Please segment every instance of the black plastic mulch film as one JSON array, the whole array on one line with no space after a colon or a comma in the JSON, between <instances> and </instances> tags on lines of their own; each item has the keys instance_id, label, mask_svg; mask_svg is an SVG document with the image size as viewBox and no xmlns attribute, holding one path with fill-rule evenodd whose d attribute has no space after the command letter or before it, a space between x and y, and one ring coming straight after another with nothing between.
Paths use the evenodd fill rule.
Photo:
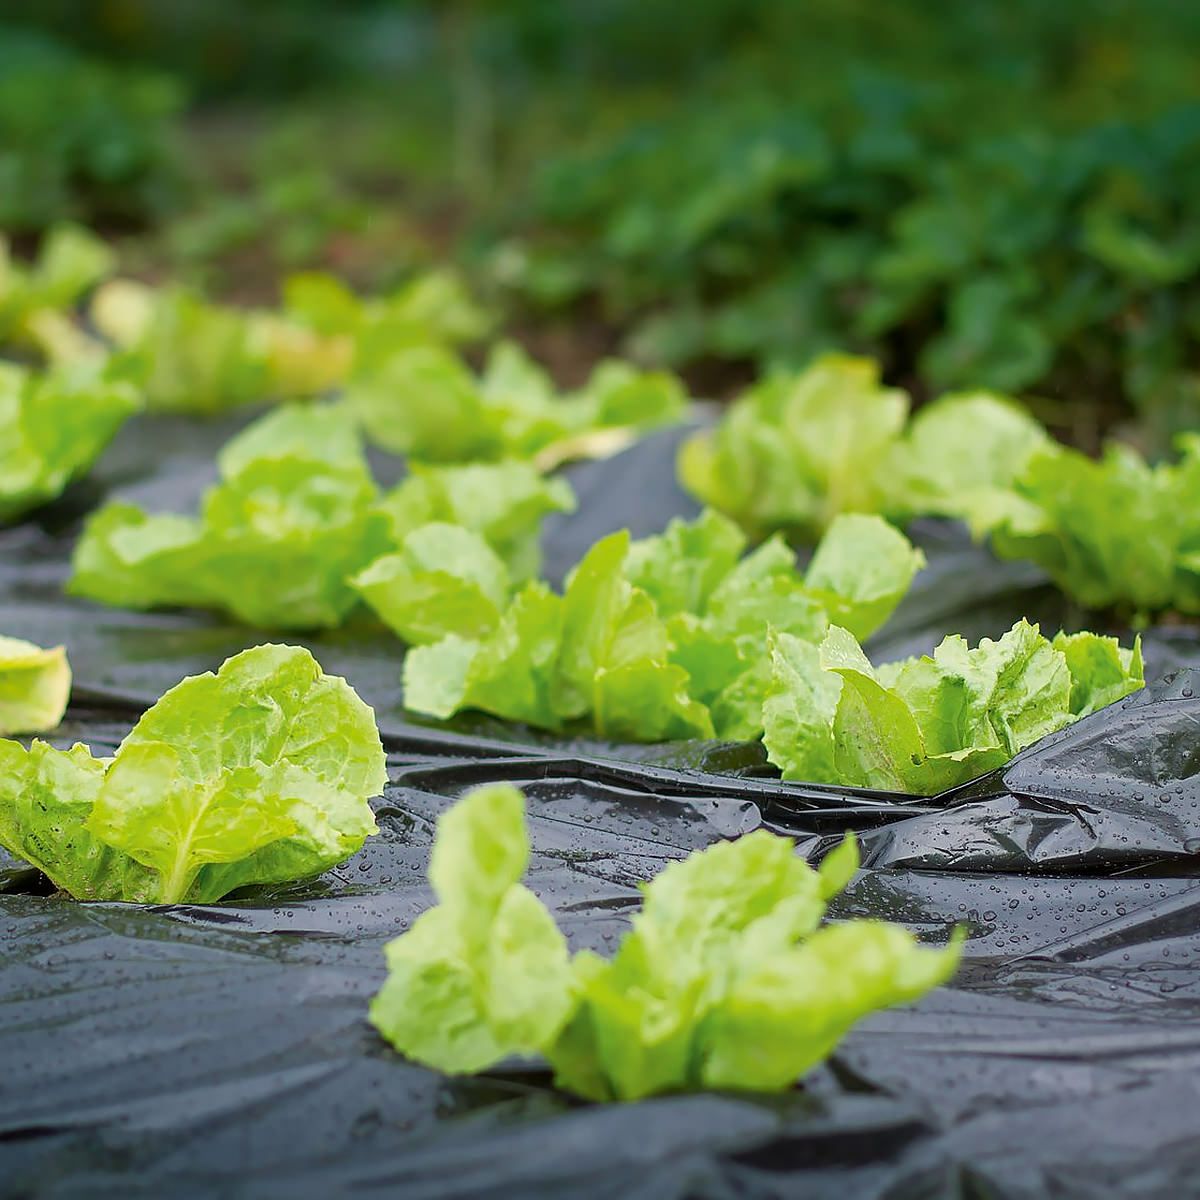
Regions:
<instances>
[{"instance_id":1,"label":"black plastic mulch film","mask_svg":"<svg viewBox=\"0 0 1200 1200\"><path fill-rule=\"evenodd\" d=\"M51 897L41 876L0 853L0 1195L7 1197L321 1197L823 1198L1186 1196L1200 1194L1200 705L1189 664L1200 663L1200 638L1187 629L1147 635L1149 689L1031 748L1001 772L930 801L775 781L758 748L713 743L634 747L545 738L481 718L448 728L412 724L399 704L399 644L364 626L313 639L258 634L200 614L130 614L62 596L80 516L107 493L187 511L211 475L213 451L234 427L146 417L128 426L88 481L32 520L0 532L0 633L67 647L76 676L73 706L55 742L115 746L142 710L178 680L260 640L301 641L375 707L389 755L389 787L376 806L381 833L347 864L310 885L260 892L211 906L86 905ZM779 1098L705 1093L610 1106L585 1106L555 1092L536 1066L453 1080L403 1061L366 1024L366 1003L385 977L381 946L432 902L424 877L435 818L470 786L505 779L525 789L535 850L529 880L577 947L611 948L639 901L635 885L672 858L761 826L794 836L813 860L848 828L860 834L865 866L833 912L896 919L936 944L960 921L971 934L958 978L913 1007L885 1012L860 1025L829 1063ZM994 562L949 525L913 529L931 564L871 651L882 659L928 650L945 632L997 636L1023 614L1053 633L1069 614L1059 597L1029 568ZM696 509L673 485L674 434L656 435L614 459L571 469L581 509L546 526L547 575L557 580L595 538L625 524L643 536Z\"/></svg>"}]
</instances>

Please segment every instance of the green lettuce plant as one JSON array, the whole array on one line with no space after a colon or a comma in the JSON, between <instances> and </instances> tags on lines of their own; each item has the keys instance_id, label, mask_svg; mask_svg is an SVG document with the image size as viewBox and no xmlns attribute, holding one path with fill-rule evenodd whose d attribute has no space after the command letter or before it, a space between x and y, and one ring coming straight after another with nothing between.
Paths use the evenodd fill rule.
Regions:
<instances>
[{"instance_id":1,"label":"green lettuce plant","mask_svg":"<svg viewBox=\"0 0 1200 1200\"><path fill-rule=\"evenodd\" d=\"M35 262L24 267L11 259L7 240L0 236L0 344L39 352L54 360L79 343L80 338L67 313L87 292L114 269L117 257L108 245L80 227L61 223L46 233Z\"/></svg>"},{"instance_id":2,"label":"green lettuce plant","mask_svg":"<svg viewBox=\"0 0 1200 1200\"><path fill-rule=\"evenodd\" d=\"M846 885L858 866L857 850L849 838L815 870L796 855L793 841L760 830L670 864L643 888L644 904L611 960L586 950L572 956L548 909L520 882L530 856L522 793L508 785L491 785L470 793L440 817L428 874L439 902L386 947L389 976L370 1006L370 1020L398 1051L448 1074L483 1071L512 1055L539 1055L550 1063L557 1086L593 1101L627 1101L665 1092L710 1088L783 1091L830 1054L855 1022L879 1009L915 1000L952 976L960 957L960 935L943 950L921 948L904 928L871 919L821 926L828 900Z\"/></svg>"},{"instance_id":3,"label":"green lettuce plant","mask_svg":"<svg viewBox=\"0 0 1200 1200\"><path fill-rule=\"evenodd\" d=\"M714 429L695 433L681 446L677 469L683 486L705 503L734 518L756 539L778 530L797 542L813 541L842 512L878 513L897 521L925 513L964 517L985 497L1008 487L1036 449L1050 441L1041 426L1014 402L986 392L945 396L908 421L909 399L904 391L880 386L878 366L870 360L827 354L800 372L771 374L735 402Z\"/></svg>"},{"instance_id":4,"label":"green lettuce plant","mask_svg":"<svg viewBox=\"0 0 1200 1200\"><path fill-rule=\"evenodd\" d=\"M242 886L290 881L314 876L354 854L376 827L369 801L386 783L385 759L372 712L342 678L326 676L306 649L265 644L229 658L217 671L183 679L142 716L111 759L95 758L82 744L64 752L37 740L27 749L18 742L0 740L0 846L44 872L57 887L78 899L166 903L215 901Z\"/></svg>"},{"instance_id":5,"label":"green lettuce plant","mask_svg":"<svg viewBox=\"0 0 1200 1200\"><path fill-rule=\"evenodd\" d=\"M763 708L764 740L769 758L788 779L933 795L999 767L1029 745L1141 687L1145 681L1139 642L1124 650L1115 639L1086 632L1043 638L1037 626L1021 620L997 642L984 638L972 649L961 636L947 637L932 654L873 667L850 632L833 625L818 645L782 631L770 635L771 679Z\"/></svg>"},{"instance_id":6,"label":"green lettuce plant","mask_svg":"<svg viewBox=\"0 0 1200 1200\"><path fill-rule=\"evenodd\" d=\"M502 464L453 472L421 467L389 494L381 498L362 451L361 439L349 415L336 407L292 405L267 414L227 444L218 457L220 481L206 492L199 517L148 513L126 502L110 502L90 517L75 549L69 591L110 605L140 609L186 606L223 610L252 626L283 629L329 628L339 625L364 596L386 616L396 608L386 600L391 564L384 562L363 582L360 574L384 556L405 553L406 540L422 527L440 519L478 534L483 553L509 556L503 566L517 577L537 567L539 521L546 512L568 507L574 500L565 483L544 480L531 464Z\"/></svg>"},{"instance_id":7,"label":"green lettuce plant","mask_svg":"<svg viewBox=\"0 0 1200 1200\"><path fill-rule=\"evenodd\" d=\"M388 450L436 462L493 461L506 458L537 459L546 468L577 452L586 452L590 439L608 453L619 444L610 437L613 432L645 430L679 421L686 411L687 398L677 377L661 372L641 372L621 361L600 362L583 390L561 397L548 375L514 343L499 343L492 349L483 372L478 378L446 347L433 344L407 346L389 355L372 370L361 374L348 386L345 401L362 421L371 439Z\"/></svg>"},{"instance_id":8,"label":"green lettuce plant","mask_svg":"<svg viewBox=\"0 0 1200 1200\"><path fill-rule=\"evenodd\" d=\"M221 480L205 494L200 517L148 513L124 501L107 504L90 517L75 549L69 591L110 605L144 609L167 606L193 606L226 610L249 625L294 630L337 626L358 600L348 578L390 548L387 519L376 510L377 492L353 427L333 409L287 408L270 413L225 446L217 459Z\"/></svg>"},{"instance_id":9,"label":"green lettuce plant","mask_svg":"<svg viewBox=\"0 0 1200 1200\"><path fill-rule=\"evenodd\" d=\"M988 536L995 554L1006 559L1028 559L1044 569L1064 593L1091 610L1122 609L1137 622L1167 610L1200 616L1200 525L1191 516L1200 509L1200 437L1185 434L1179 438L1179 460L1151 466L1133 449L1113 442L1098 462L1064 446L1046 445L1034 454L1009 491L978 498L969 515L975 533Z\"/></svg>"},{"instance_id":10,"label":"green lettuce plant","mask_svg":"<svg viewBox=\"0 0 1200 1200\"><path fill-rule=\"evenodd\" d=\"M65 650L61 645L47 650L21 639L0 636L0 736L51 730L60 723L68 702L71 684L71 673Z\"/></svg>"},{"instance_id":11,"label":"green lettuce plant","mask_svg":"<svg viewBox=\"0 0 1200 1200\"><path fill-rule=\"evenodd\" d=\"M924 560L902 535L877 517L845 516L834 523L803 577L796 569L793 551L775 538L741 559L747 540L732 522L709 510L691 524L674 520L663 535L632 543L624 530L599 541L576 567L561 597L540 583L527 584L503 607L507 584L481 546L463 540L438 558L433 534L422 559L415 548L407 564L394 564L403 585L393 590L402 604L421 563L426 585L441 588L450 612L469 595L477 632L458 630L439 640L409 635L410 640L432 642L411 651L404 665L405 703L413 710L444 718L469 707L553 730L585 718L600 735L650 741L681 737L757 737L761 729L762 697L770 677L765 642L770 624L818 639L833 619L845 622L867 637L889 617ZM435 582L428 574L433 567L444 574Z\"/></svg>"},{"instance_id":12,"label":"green lettuce plant","mask_svg":"<svg viewBox=\"0 0 1200 1200\"><path fill-rule=\"evenodd\" d=\"M93 371L82 368L34 372L9 364L0 364L0 522L11 520L59 496L70 482L85 474L123 423L141 406L137 393L126 384L100 382Z\"/></svg>"},{"instance_id":13,"label":"green lettuce plant","mask_svg":"<svg viewBox=\"0 0 1200 1200\"><path fill-rule=\"evenodd\" d=\"M299 272L288 277L283 284L283 314L292 321L326 338L346 338L353 348L346 374L369 372L401 347L432 344L449 345L477 342L487 335L492 325L491 315L473 299L461 277L450 269L428 270L381 296L361 297L349 289L340 279L323 272Z\"/></svg>"}]
</instances>

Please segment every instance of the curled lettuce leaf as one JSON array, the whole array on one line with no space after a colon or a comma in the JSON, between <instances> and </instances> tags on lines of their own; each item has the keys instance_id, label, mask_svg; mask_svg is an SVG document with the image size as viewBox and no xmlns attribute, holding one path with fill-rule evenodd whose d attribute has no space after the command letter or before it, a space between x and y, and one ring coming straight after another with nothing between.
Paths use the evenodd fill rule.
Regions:
<instances>
[{"instance_id":1,"label":"curled lettuce leaf","mask_svg":"<svg viewBox=\"0 0 1200 1200\"><path fill-rule=\"evenodd\" d=\"M960 953L959 934L944 951L921 948L906 930L880 921L858 920L821 927L827 903L854 875L859 859L850 837L815 870L796 855L793 841L760 830L671 864L643 888L644 904L611 960L585 950L568 960L566 944L546 908L518 882L529 857L521 794L505 784L472 792L440 818L429 873L439 903L386 948L389 977L370 1007L371 1022L406 1056L452 1074L484 1070L511 1055L542 1055L551 1063L558 1086L592 1100L630 1100L665 1092L711 1088L782 1091L830 1054L855 1021L884 1007L915 1000L953 975Z\"/></svg>"},{"instance_id":2,"label":"curled lettuce leaf","mask_svg":"<svg viewBox=\"0 0 1200 1200\"><path fill-rule=\"evenodd\" d=\"M356 435L343 414L332 408L292 408L273 411L225 446L218 461L222 479L206 493L198 519L171 514L149 515L126 503L108 504L89 517L74 554L70 592L114 605L143 609L164 606L190 606L223 609L253 627L288 629L334 627L360 599L349 579L394 546L386 517L376 510L377 493Z\"/></svg>"},{"instance_id":3,"label":"curled lettuce leaf","mask_svg":"<svg viewBox=\"0 0 1200 1200\"><path fill-rule=\"evenodd\" d=\"M617 429L645 430L682 419L687 400L679 380L664 373L642 373L621 362L600 363L583 390L561 398L548 375L512 342L494 346L482 375L477 378L453 352L438 344L403 345L371 370L360 372L347 388L346 403L361 420L370 437L384 448L428 462L498 461L507 458L537 460L544 469L558 464L574 450L586 454L591 447L610 454L620 444L590 437L598 431Z\"/></svg>"},{"instance_id":4,"label":"curled lettuce leaf","mask_svg":"<svg viewBox=\"0 0 1200 1200\"><path fill-rule=\"evenodd\" d=\"M71 683L71 673L64 648L60 646L49 649L44 649L24 640L0 636L0 736L6 737L12 734L41 732L53 729L60 723L68 702Z\"/></svg>"},{"instance_id":5,"label":"curled lettuce leaf","mask_svg":"<svg viewBox=\"0 0 1200 1200\"><path fill-rule=\"evenodd\" d=\"M137 395L128 385L100 382L91 371L59 369L43 373L28 372L13 366L0 366L0 521L10 520L60 495L69 483L87 471L123 423L141 406Z\"/></svg>"},{"instance_id":6,"label":"curled lettuce leaf","mask_svg":"<svg viewBox=\"0 0 1200 1200\"><path fill-rule=\"evenodd\" d=\"M1021 620L997 642L985 638L973 649L959 636L946 637L933 654L873 668L852 633L833 625L819 646L780 631L771 637L772 680L763 708L764 740L770 761L780 767L785 778L921 794L937 794L1002 765L1027 746L1143 686L1144 674L1139 641L1126 651L1113 639L1090 633L1060 634L1051 642L1040 635L1038 627Z\"/></svg>"},{"instance_id":7,"label":"curled lettuce leaf","mask_svg":"<svg viewBox=\"0 0 1200 1200\"><path fill-rule=\"evenodd\" d=\"M826 354L798 375L777 374L759 383L731 407L717 429L696 433L681 447L678 466L681 483L701 501L736 519L755 539L777 530L801 541L813 541L840 512L884 512L886 500L879 470L903 427L910 406L907 394L880 386L877 364L865 359Z\"/></svg>"},{"instance_id":8,"label":"curled lettuce leaf","mask_svg":"<svg viewBox=\"0 0 1200 1200\"><path fill-rule=\"evenodd\" d=\"M43 871L57 886L79 899L209 903L245 885L284 882L316 875L352 855L376 828L369 801L386 783L385 758L372 713L343 679L324 675L306 649L269 645L248 650L226 661L218 671L184 679L148 710L109 760L95 760L83 745L64 753L36 740L28 750L16 742L0 741L0 845Z\"/></svg>"}]
</instances>

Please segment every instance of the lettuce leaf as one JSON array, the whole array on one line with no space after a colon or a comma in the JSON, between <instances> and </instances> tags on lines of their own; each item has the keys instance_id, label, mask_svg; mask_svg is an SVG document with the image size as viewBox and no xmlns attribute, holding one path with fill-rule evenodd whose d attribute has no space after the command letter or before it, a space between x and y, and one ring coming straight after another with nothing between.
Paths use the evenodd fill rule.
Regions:
<instances>
[{"instance_id":1,"label":"lettuce leaf","mask_svg":"<svg viewBox=\"0 0 1200 1200\"><path fill-rule=\"evenodd\" d=\"M89 518L74 553L69 591L109 604L142 609L171 605L219 608L256 627L287 629L334 627L360 599L349 579L394 547L387 518L376 510L377 492L353 429L337 409L293 407L269 413L226 446L218 459L222 479L206 493L199 519L169 514L149 515L126 503L106 504Z\"/></svg>"},{"instance_id":2,"label":"lettuce leaf","mask_svg":"<svg viewBox=\"0 0 1200 1200\"><path fill-rule=\"evenodd\" d=\"M967 519L1003 499L1035 454L1054 445L1044 428L1018 403L990 392L947 395L922 408L913 418L903 438L894 446L885 469L889 477L887 510L893 518L933 514Z\"/></svg>"},{"instance_id":3,"label":"lettuce leaf","mask_svg":"<svg viewBox=\"0 0 1200 1200\"><path fill-rule=\"evenodd\" d=\"M572 512L575 507L575 496L565 480L546 477L529 462L508 461L442 467L410 462L410 475L380 501L379 508L390 521L392 536L398 541L421 525L436 522L451 523L480 534L505 563L514 580L522 582L537 575L541 563L540 534L543 518L553 512Z\"/></svg>"},{"instance_id":4,"label":"lettuce leaf","mask_svg":"<svg viewBox=\"0 0 1200 1200\"><path fill-rule=\"evenodd\" d=\"M653 1094L710 1087L782 1091L831 1053L850 1026L872 1011L916 999L954 974L960 952L959 933L945 950L922 949L905 929L872 920L820 927L827 903L853 877L859 858L852 837L828 855L818 871L796 856L793 841L760 830L672 863L643 888L644 904L611 960L584 950L569 961L566 944L545 907L518 882L529 857L521 794L505 784L472 791L440 818L429 873L439 903L386 948L389 976L370 1008L370 1020L397 1049L412 1059L451 1073L482 1071L513 1054L545 1056L560 1087L592 1100L632 1100Z\"/></svg>"},{"instance_id":5,"label":"lettuce leaf","mask_svg":"<svg viewBox=\"0 0 1200 1200\"><path fill-rule=\"evenodd\" d=\"M457 525L436 522L418 527L402 539L399 552L378 559L350 581L367 602L404 641L416 645L434 642L451 633L466 637L483 636L496 628L511 596L511 582L506 566L481 536Z\"/></svg>"},{"instance_id":6,"label":"lettuce leaf","mask_svg":"<svg viewBox=\"0 0 1200 1200\"><path fill-rule=\"evenodd\" d=\"M562 639L563 601L543 583L529 583L518 593L494 632L482 640L452 634L434 644L415 647L406 655L403 666L404 702L409 709L445 720L462 709L475 709L550 730L561 729L566 716L556 702L557 661Z\"/></svg>"},{"instance_id":7,"label":"lettuce leaf","mask_svg":"<svg viewBox=\"0 0 1200 1200\"><path fill-rule=\"evenodd\" d=\"M405 703L411 709L443 719L464 708L474 708L556 730L569 721L587 718L601 735L654 741L674 737L711 736L712 728L707 709L687 695L688 673L669 661L670 646L666 626L656 614L652 600L622 575L630 538L626 530L599 541L578 565L561 598L539 583L524 586L489 637L473 639L453 635L432 646L418 647L407 656L404 666Z\"/></svg>"},{"instance_id":8,"label":"lettuce leaf","mask_svg":"<svg viewBox=\"0 0 1200 1200\"><path fill-rule=\"evenodd\" d=\"M869 360L826 354L799 374L768 377L735 403L715 430L697 433L682 445L677 468L684 487L701 501L734 518L756 539L776 530L801 541L813 541L840 512L883 512L885 500L879 469L904 425L910 403L904 391L880 387L878 367Z\"/></svg>"},{"instance_id":9,"label":"lettuce leaf","mask_svg":"<svg viewBox=\"0 0 1200 1200\"><path fill-rule=\"evenodd\" d=\"M772 634L770 649L773 676L763 708L764 745L785 778L933 795L995 769L1039 739L1143 686L1144 676L1139 642L1126 651L1113 639L1090 633L1057 636L1051 643L1034 626L1022 620L998 641L984 639L973 649L959 636L948 637L929 655L873 668L851 632L832 625L819 647L782 631Z\"/></svg>"},{"instance_id":10,"label":"lettuce leaf","mask_svg":"<svg viewBox=\"0 0 1200 1200\"><path fill-rule=\"evenodd\" d=\"M519 881L530 858L522 794L509 784L477 788L440 817L428 872L439 904L422 914L407 932L386 945L388 979L370 1004L370 1021L403 1054L449 1073L482 1071L510 1054L532 1054L554 1039L569 1013L571 999L568 946L550 914Z\"/></svg>"},{"instance_id":11,"label":"lettuce leaf","mask_svg":"<svg viewBox=\"0 0 1200 1200\"><path fill-rule=\"evenodd\" d=\"M148 710L109 760L96 760L83 745L64 753L37 741L27 750L16 742L0 741L0 845L41 869L57 886L79 899L209 903L245 885L282 882L314 876L352 855L376 828L369 801L386 783L385 758L372 713L343 679L324 675L306 649L269 645L248 650L226 661L218 671L184 679Z\"/></svg>"},{"instance_id":12,"label":"lettuce leaf","mask_svg":"<svg viewBox=\"0 0 1200 1200\"><path fill-rule=\"evenodd\" d=\"M494 346L478 379L453 352L437 344L403 345L369 371L360 372L347 388L345 402L362 422L369 436L384 448L428 462L496 461L508 458L529 460L537 456L544 467L554 466L568 456L562 448L569 445L584 453L592 444L609 453L616 447L609 441L591 442L587 435L612 428L647 429L682 419L687 398L675 377L659 373L644 374L623 363L600 363L583 390L561 398L548 376L515 344L502 342Z\"/></svg>"},{"instance_id":13,"label":"lettuce leaf","mask_svg":"<svg viewBox=\"0 0 1200 1200\"><path fill-rule=\"evenodd\" d=\"M1131 448L1112 443L1098 462L1063 446L1046 447L1033 456L1009 495L971 513L976 532L989 534L993 551L1002 558L1025 558L1039 565L1069 597L1091 610L1124 609L1138 620L1169 609L1200 615L1200 583L1195 556L1200 537L1178 514L1194 512L1200 501L1200 440L1188 436L1180 440L1181 460L1151 467Z\"/></svg>"},{"instance_id":14,"label":"lettuce leaf","mask_svg":"<svg viewBox=\"0 0 1200 1200\"><path fill-rule=\"evenodd\" d=\"M272 393L265 353L256 343L246 312L209 303L182 286L156 290L124 280L116 280L99 290L90 309L96 327L118 347L108 367L109 378L137 386L150 410L211 414L264 399Z\"/></svg>"},{"instance_id":15,"label":"lettuce leaf","mask_svg":"<svg viewBox=\"0 0 1200 1200\"><path fill-rule=\"evenodd\" d=\"M44 649L24 640L0 636L0 736L6 737L14 733L30 733L51 730L59 724L65 711L70 694L71 672L63 646Z\"/></svg>"},{"instance_id":16,"label":"lettuce leaf","mask_svg":"<svg viewBox=\"0 0 1200 1200\"><path fill-rule=\"evenodd\" d=\"M7 364L0 367L0 521L8 521L60 495L69 483L87 471L123 423L141 406L136 394L128 385L99 382L91 371L59 369L37 374Z\"/></svg>"}]
</instances>

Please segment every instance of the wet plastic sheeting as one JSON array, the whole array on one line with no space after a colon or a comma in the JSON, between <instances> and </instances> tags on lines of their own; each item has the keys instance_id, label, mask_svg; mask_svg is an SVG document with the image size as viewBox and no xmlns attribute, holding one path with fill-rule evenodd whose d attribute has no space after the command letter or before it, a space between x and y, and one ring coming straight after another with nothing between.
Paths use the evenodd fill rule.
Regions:
<instances>
[{"instance_id":1,"label":"wet plastic sheeting","mask_svg":"<svg viewBox=\"0 0 1200 1200\"><path fill-rule=\"evenodd\" d=\"M1200 838L1200 681L1188 670L1036 746L988 779L928 801L772 780L758 748L705 743L632 748L523 732L480 717L450 729L413 723L399 706L397 645L366 623L305 642L377 707L390 754L388 791L375 803L381 831L351 862L308 885L242 894L216 906L81 905L52 896L38 873L0 857L0 1195L8 1197L315 1196L673 1198L1176 1197L1195 1194L1200 1155L1200 880L1194 877ZM381 946L432 902L424 877L435 818L468 787L501 778L527 791L534 848L530 879L576 946L610 950L639 902L636 884L670 859L761 826L792 835L814 860L849 828L861 837L865 868L835 905L836 916L874 915L902 922L935 944L958 922L969 930L965 966L951 987L862 1024L827 1065L786 1096L684 1095L611 1108L580 1105L554 1092L537 1064L516 1064L478 1079L448 1079L403 1061L365 1023L366 1003L384 977ZM77 676L76 702L58 740L114 747L143 708L184 674L207 668L263 636L198 613L128 615L61 596L79 513L109 490L187 509L227 428L198 435L187 422L140 422L125 433L89 484L26 525L0 532L0 632L67 644ZM1055 626L1069 617L1059 598L1025 567L996 565L940 522L919 530L933 568L872 648L880 657L923 650L949 630L996 636L1026 613ZM575 468L582 509L547 529L547 572L560 576L588 542L625 522L646 534L688 508L667 470L674 437L661 435L612 462ZM1173 628L1148 638L1155 674L1200 661L1191 631Z\"/></svg>"}]
</instances>

